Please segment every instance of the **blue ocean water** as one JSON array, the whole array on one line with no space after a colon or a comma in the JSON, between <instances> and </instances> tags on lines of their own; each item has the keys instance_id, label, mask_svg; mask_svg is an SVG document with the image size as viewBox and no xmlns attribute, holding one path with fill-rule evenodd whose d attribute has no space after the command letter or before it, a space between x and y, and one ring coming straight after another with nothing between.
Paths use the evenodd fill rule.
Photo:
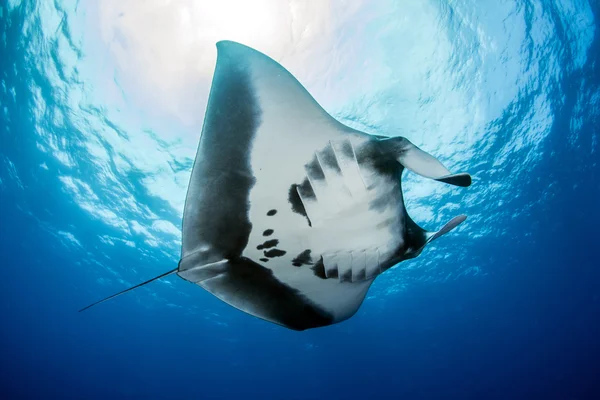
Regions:
<instances>
[{"instance_id":1,"label":"blue ocean water","mask_svg":"<svg viewBox=\"0 0 600 400\"><path fill-rule=\"evenodd\" d=\"M247 398L302 399L406 398L411 399L600 399L600 265L598 261L600 78L599 4L594 1L389 1L257 2L121 1L3 1L0 7L1 50L0 151L0 302L2 321L0 340L0 398L67 399L71 398L232 399ZM391 269L377 279L356 316L340 324L302 332L291 331L241 313L197 287L173 276L79 314L77 310L93 301L174 268L179 256L181 209L201 127L215 55L215 41L232 38L272 55L300 79L325 109L345 123L371 133L405 136L441 159L454 171L469 171L475 180L469 189L456 189L407 174L407 210L421 225L433 229L460 212L469 215L467 222L416 258Z\"/></svg>"}]
</instances>

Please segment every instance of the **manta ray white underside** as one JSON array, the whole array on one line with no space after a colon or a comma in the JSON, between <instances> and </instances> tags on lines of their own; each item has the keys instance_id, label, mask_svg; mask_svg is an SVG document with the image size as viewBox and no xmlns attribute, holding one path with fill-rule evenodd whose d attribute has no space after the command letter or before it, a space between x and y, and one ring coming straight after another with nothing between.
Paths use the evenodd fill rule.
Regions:
<instances>
[{"instance_id":1,"label":"manta ray white underside","mask_svg":"<svg viewBox=\"0 0 600 400\"><path fill-rule=\"evenodd\" d=\"M110 298L172 273L200 286L227 303L254 316L297 330L301 330L333 324L349 318L358 310L374 278L401 261L418 256L426 244L451 230L464 220L465 216L455 217L437 232L428 232L416 225L406 213L401 188L401 175L405 168L423 176L458 186L469 186L472 180L468 174L452 174L435 158L401 137L388 138L370 135L347 127L330 116L286 69L264 54L236 42L222 41L217 44L218 56L203 128L187 194L183 219L181 262L176 269L115 295Z\"/></svg>"}]
</instances>

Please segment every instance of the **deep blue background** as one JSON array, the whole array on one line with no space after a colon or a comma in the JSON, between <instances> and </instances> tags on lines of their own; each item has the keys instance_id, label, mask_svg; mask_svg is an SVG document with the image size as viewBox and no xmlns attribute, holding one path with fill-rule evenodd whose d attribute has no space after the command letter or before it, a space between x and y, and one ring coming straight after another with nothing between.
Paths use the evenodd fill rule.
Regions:
<instances>
[{"instance_id":1,"label":"deep blue background","mask_svg":"<svg viewBox=\"0 0 600 400\"><path fill-rule=\"evenodd\" d=\"M88 272L77 261L86 254L68 249L44 225L42 215L78 226L79 238L93 237L97 224L65 197L55 181L40 177L38 164L48 161L36 149L26 102L3 102L11 121L2 124L0 178L3 182L0 193L0 306L1 312L0 355L0 398L283 398L338 398L585 399L600 398L600 264L598 260L600 234L598 145L591 137L600 135L597 109L585 113L580 135L587 145L576 148L565 144L575 100L582 86L590 93L598 93L600 82L600 42L597 29L584 68L562 76L560 83L565 103L556 103L554 124L542 150L547 156L529 174L537 178L524 182L526 195L535 198L548 189L551 197L525 217L505 222L509 235L479 239L472 257L484 261L487 274L436 283L415 283L402 292L366 302L355 317L341 325L303 332L292 332L238 313L201 290L188 290L205 309L228 315L226 327L184 312L185 308L141 308L133 296L125 296L82 315L76 310L98 295L80 285ZM21 57L15 41L0 58L4 80ZM136 258L135 251L125 249L112 255L120 265L145 263ZM11 28L3 20L5 33L18 32L19 14L14 14ZM156 286L139 295L150 296L153 290L168 299L170 290ZM6 160L11 160L25 189L20 189ZM26 92L25 81L13 76L17 93ZM171 268L167 259L152 272ZM532 234L524 238L518 234L525 229ZM189 287L179 279L174 286ZM590 99L589 107L599 107Z\"/></svg>"}]
</instances>

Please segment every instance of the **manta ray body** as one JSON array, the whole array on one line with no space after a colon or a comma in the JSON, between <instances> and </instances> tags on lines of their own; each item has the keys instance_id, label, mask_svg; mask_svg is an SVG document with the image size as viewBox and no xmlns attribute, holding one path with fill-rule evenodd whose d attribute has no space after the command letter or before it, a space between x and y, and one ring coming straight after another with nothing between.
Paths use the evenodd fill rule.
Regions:
<instances>
[{"instance_id":1,"label":"manta ray body","mask_svg":"<svg viewBox=\"0 0 600 400\"><path fill-rule=\"evenodd\" d=\"M404 260L417 257L428 243L453 229L467 217L457 216L436 232L428 232L413 222L405 210L400 177L405 169L426 177L457 186L469 186L472 178L466 173L452 174L436 158L421 150L404 137L385 137L366 134L342 124L327 113L286 69L264 54L234 41L217 42L218 56L202 132L186 198L183 219L181 261L176 269L93 304L99 303L171 273L200 286L225 302L247 313L291 329L302 330L334 324L349 318L358 310L371 284L378 275Z\"/></svg>"}]
</instances>

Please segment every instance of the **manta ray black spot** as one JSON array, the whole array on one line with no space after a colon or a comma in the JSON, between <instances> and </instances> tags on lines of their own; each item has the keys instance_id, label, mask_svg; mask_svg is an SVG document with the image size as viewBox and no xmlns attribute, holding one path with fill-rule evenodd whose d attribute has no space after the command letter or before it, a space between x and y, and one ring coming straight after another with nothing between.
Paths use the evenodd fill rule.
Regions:
<instances>
[{"instance_id":1,"label":"manta ray black spot","mask_svg":"<svg viewBox=\"0 0 600 400\"><path fill-rule=\"evenodd\" d=\"M306 210L300 196L298 192L299 190L303 193L309 189L312 197L316 199L314 192L311 187L309 182L305 179L302 185L292 184L289 190L288 195L288 200L292 207L292 211L306 218L309 226L312 226L310 219L307 215Z\"/></svg>"},{"instance_id":2,"label":"manta ray black spot","mask_svg":"<svg viewBox=\"0 0 600 400\"><path fill-rule=\"evenodd\" d=\"M280 257L286 254L286 251L281 250L277 249L272 249L264 252L265 257L271 258Z\"/></svg>"},{"instance_id":3,"label":"manta ray black spot","mask_svg":"<svg viewBox=\"0 0 600 400\"><path fill-rule=\"evenodd\" d=\"M304 265L311 265L313 264L311 256L311 250L307 249L296 256L292 261L293 265L298 267Z\"/></svg>"},{"instance_id":4,"label":"manta ray black spot","mask_svg":"<svg viewBox=\"0 0 600 400\"><path fill-rule=\"evenodd\" d=\"M278 245L279 241L277 239L273 239L265 242L264 243L257 246L257 249L260 250L272 248Z\"/></svg>"},{"instance_id":5,"label":"manta ray black spot","mask_svg":"<svg viewBox=\"0 0 600 400\"><path fill-rule=\"evenodd\" d=\"M263 236L269 236L273 234L274 232L274 230L272 229L268 229L263 232Z\"/></svg>"},{"instance_id":6,"label":"manta ray black spot","mask_svg":"<svg viewBox=\"0 0 600 400\"><path fill-rule=\"evenodd\" d=\"M278 245L279 241L277 239L273 239L265 242L261 245L257 246L259 250L272 248Z\"/></svg>"},{"instance_id":7,"label":"manta ray black spot","mask_svg":"<svg viewBox=\"0 0 600 400\"><path fill-rule=\"evenodd\" d=\"M264 262L268 262L270 260L267 258L260 258L260 261Z\"/></svg>"},{"instance_id":8,"label":"manta ray black spot","mask_svg":"<svg viewBox=\"0 0 600 400\"><path fill-rule=\"evenodd\" d=\"M277 212L277 210L276 209L272 209L268 211L266 215L269 216L274 216Z\"/></svg>"}]
</instances>

